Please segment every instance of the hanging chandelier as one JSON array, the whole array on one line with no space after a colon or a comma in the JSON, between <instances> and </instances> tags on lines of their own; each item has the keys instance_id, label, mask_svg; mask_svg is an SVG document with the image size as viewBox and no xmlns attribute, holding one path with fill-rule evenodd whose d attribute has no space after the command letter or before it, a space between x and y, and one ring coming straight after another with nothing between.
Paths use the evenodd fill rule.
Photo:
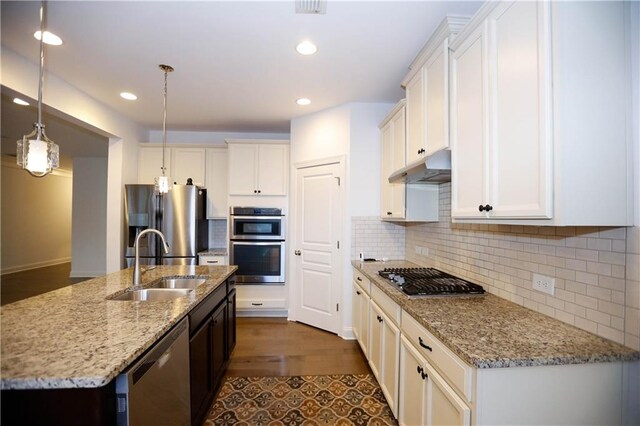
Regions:
<instances>
[{"instance_id":1,"label":"hanging chandelier","mask_svg":"<svg viewBox=\"0 0 640 426\"><path fill-rule=\"evenodd\" d=\"M45 135L45 127L42 121L42 92L44 81L44 37L40 37L40 60L39 71L38 94L37 121L34 125L34 130L17 141L17 164L35 177L42 177L50 173L55 169L59 167L59 146ZM44 22L46 13L46 2L42 0L40 11L40 34L44 34L45 28Z\"/></svg>"},{"instance_id":2,"label":"hanging chandelier","mask_svg":"<svg viewBox=\"0 0 640 426\"><path fill-rule=\"evenodd\" d=\"M166 174L165 160L166 146L166 128L167 106L167 76L169 72L173 72L174 68L168 65L162 64L158 67L164 72L164 91L163 114L163 135L162 158L161 175L155 179L155 188L158 193L165 194L171 189L171 185L169 177Z\"/></svg>"}]
</instances>

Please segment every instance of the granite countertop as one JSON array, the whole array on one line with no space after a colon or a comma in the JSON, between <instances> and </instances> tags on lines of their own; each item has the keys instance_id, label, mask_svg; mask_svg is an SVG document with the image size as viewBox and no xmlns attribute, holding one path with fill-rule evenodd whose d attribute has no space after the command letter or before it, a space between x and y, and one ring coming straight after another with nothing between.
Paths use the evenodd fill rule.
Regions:
<instances>
[{"instance_id":1,"label":"granite countertop","mask_svg":"<svg viewBox=\"0 0 640 426\"><path fill-rule=\"evenodd\" d=\"M209 249L204 251L198 252L198 255L213 256L227 256L228 252L226 248L212 248L214 249Z\"/></svg>"},{"instance_id":2,"label":"granite countertop","mask_svg":"<svg viewBox=\"0 0 640 426\"><path fill-rule=\"evenodd\" d=\"M599 362L631 361L640 359L640 353L634 350L491 294L478 296L435 297L409 300L407 296L378 275L378 271L386 267L420 267L415 264L405 261L370 262L351 261L353 265L424 327L461 358L477 368L494 368L528 366L573 364Z\"/></svg>"},{"instance_id":3,"label":"granite countertop","mask_svg":"<svg viewBox=\"0 0 640 426\"><path fill-rule=\"evenodd\" d=\"M132 285L132 272L131 268L69 286L34 297L3 306L0 315L1 331L1 389L95 388L103 386L111 381L201 301L237 270L236 266L159 266L142 275L143 284L163 276L182 275L208 276L207 281L198 287L187 296L168 301L139 302L106 300L107 296L123 291Z\"/></svg>"}]
</instances>

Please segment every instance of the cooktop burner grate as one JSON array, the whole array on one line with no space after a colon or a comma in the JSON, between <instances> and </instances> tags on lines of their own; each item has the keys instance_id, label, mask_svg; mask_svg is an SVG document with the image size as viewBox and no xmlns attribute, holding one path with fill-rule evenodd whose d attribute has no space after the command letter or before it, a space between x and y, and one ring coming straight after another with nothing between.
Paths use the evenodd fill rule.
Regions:
<instances>
[{"instance_id":1,"label":"cooktop burner grate","mask_svg":"<svg viewBox=\"0 0 640 426\"><path fill-rule=\"evenodd\" d=\"M432 268L386 268L383 270L379 271L379 275L389 280L397 286L406 294L411 297L428 296L453 295L476 295L486 293L481 286L451 275L445 272Z\"/></svg>"}]
</instances>

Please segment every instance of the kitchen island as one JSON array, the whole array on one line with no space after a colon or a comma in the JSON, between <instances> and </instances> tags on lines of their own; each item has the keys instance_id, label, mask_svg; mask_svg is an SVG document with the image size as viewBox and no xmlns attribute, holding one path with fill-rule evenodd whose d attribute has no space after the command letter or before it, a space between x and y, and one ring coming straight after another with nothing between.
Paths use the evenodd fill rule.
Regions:
<instances>
[{"instance_id":1,"label":"kitchen island","mask_svg":"<svg viewBox=\"0 0 640 426\"><path fill-rule=\"evenodd\" d=\"M436 424L443 421L443 416L453 424L554 424L559 423L582 424L618 424L637 420L637 403L629 398L636 398L640 353L631 349L490 294L477 296L431 297L411 299L377 273L384 268L409 268L420 266L404 261L372 262L354 261L354 331L387 398L401 424Z\"/></svg>"},{"instance_id":2,"label":"kitchen island","mask_svg":"<svg viewBox=\"0 0 640 426\"><path fill-rule=\"evenodd\" d=\"M132 286L132 269L127 269L4 306L0 315L2 331L1 344L1 375L0 386L3 392L3 424L5 419L7 398L19 398L23 391L34 401L41 395L53 395L53 392L36 392L61 390L59 394L76 398L77 406L82 407L83 395L90 395L88 402L112 394L114 379L181 320L210 298L212 294L221 293L225 299L231 291L229 278L236 272L237 266L159 266L144 273L142 278L143 286L159 278L169 276L198 276L207 280L185 296L166 301L128 301L108 300L107 297L124 292Z\"/></svg>"}]
</instances>

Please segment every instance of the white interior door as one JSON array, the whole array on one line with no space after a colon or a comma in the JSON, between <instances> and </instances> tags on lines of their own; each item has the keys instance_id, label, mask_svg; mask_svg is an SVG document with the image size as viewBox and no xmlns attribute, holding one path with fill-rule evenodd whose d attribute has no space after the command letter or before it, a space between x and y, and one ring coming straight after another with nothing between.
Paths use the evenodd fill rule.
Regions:
<instances>
[{"instance_id":1,"label":"white interior door","mask_svg":"<svg viewBox=\"0 0 640 426\"><path fill-rule=\"evenodd\" d=\"M342 168L339 162L297 169L296 196L295 241L294 254L295 282L291 284L296 286L295 297L296 320L334 333L338 333L339 321L338 303L340 303L341 279L341 264L338 245L341 226L340 214L342 207L342 202L340 181Z\"/></svg>"}]
</instances>

